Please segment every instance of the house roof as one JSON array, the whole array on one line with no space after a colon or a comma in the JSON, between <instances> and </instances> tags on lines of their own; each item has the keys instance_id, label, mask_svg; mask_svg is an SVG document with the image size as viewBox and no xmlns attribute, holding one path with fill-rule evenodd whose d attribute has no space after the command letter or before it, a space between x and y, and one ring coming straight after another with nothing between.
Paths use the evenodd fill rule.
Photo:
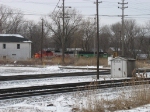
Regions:
<instances>
[{"instance_id":1,"label":"house roof","mask_svg":"<svg viewBox=\"0 0 150 112\"><path fill-rule=\"evenodd\" d=\"M29 42L30 44L31 41L18 34L0 34L0 42Z\"/></svg>"}]
</instances>

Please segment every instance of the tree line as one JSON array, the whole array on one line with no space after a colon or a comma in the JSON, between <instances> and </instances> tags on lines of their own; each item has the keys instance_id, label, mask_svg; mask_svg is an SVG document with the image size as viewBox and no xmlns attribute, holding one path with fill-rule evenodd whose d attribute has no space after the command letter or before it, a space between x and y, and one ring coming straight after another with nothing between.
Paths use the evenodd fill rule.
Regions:
<instances>
[{"instance_id":1,"label":"tree line","mask_svg":"<svg viewBox=\"0 0 150 112\"><path fill-rule=\"evenodd\" d=\"M1 4L0 9L0 33L5 34L19 34L32 41L32 55L37 52L40 51L41 47L41 38L43 41L43 48L55 48L55 50L58 50L62 48L63 27L62 22L62 13L57 11L53 12L54 13L49 14L47 19L44 18L43 35L42 34L42 21L40 20L37 22L32 21L24 18L24 14L20 11L12 9ZM65 19L64 30L65 34L64 39L64 45L65 50L68 48L81 48L85 51L96 51L97 48L96 43L96 22L94 18L90 18L90 17L85 18L82 14L75 9L67 9L65 13L65 15L69 16ZM150 21L146 21L144 25L140 25L133 19L126 19L124 23L125 29L124 28L125 36L124 40L125 50L125 56L131 57L135 58L137 54L141 53L146 54L150 54ZM121 55L121 45L122 41L121 36L121 22L118 22L111 25L107 25L107 24L102 26L100 25L99 37L100 49L106 52L111 48L112 48Z\"/></svg>"}]
</instances>

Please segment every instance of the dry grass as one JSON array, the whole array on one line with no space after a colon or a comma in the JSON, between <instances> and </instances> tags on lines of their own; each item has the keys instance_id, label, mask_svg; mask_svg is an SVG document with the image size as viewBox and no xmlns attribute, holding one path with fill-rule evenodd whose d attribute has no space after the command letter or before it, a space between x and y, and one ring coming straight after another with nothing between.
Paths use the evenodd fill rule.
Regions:
<instances>
[{"instance_id":1,"label":"dry grass","mask_svg":"<svg viewBox=\"0 0 150 112\"><path fill-rule=\"evenodd\" d=\"M51 61L53 64L66 65L72 65L73 64L75 59L71 57L65 57L64 59L65 63L62 62L62 57L55 57L51 59Z\"/></svg>"},{"instance_id":2,"label":"dry grass","mask_svg":"<svg viewBox=\"0 0 150 112\"><path fill-rule=\"evenodd\" d=\"M15 65L26 65L24 66L29 65L59 65L57 64L62 65L66 65L81 66L97 66L97 58L95 57L88 57L90 58L82 57L65 57L64 60L65 58L65 63L62 63L62 57L52 57L48 58L43 58L41 62L41 59L31 59L24 61L20 60L19 62L18 60L16 64L15 62ZM150 61L148 60L137 60L136 63L136 68L141 68L146 67L144 68L148 67L146 68L150 67ZM1 65L4 64L4 65L7 64L14 64L14 62L14 60L5 59L4 61L4 59L0 59L0 63ZM100 58L99 61L99 65L106 66L108 66L108 59L106 58Z\"/></svg>"},{"instance_id":3,"label":"dry grass","mask_svg":"<svg viewBox=\"0 0 150 112\"><path fill-rule=\"evenodd\" d=\"M78 58L74 57L65 57L64 59L65 63L62 62L62 57L53 57L49 58L43 58L41 62L41 59L31 59L24 61L17 61L15 64L13 60L0 60L0 64L9 64L22 65L26 66L29 65L33 65L31 66L36 65L66 65L81 66L96 66L97 64L97 58L86 58L82 57ZM99 64L104 66L108 66L108 63L107 58L100 58L99 60Z\"/></svg>"},{"instance_id":4,"label":"dry grass","mask_svg":"<svg viewBox=\"0 0 150 112\"><path fill-rule=\"evenodd\" d=\"M85 66L87 65L92 66L96 66L97 64L97 58L93 57L95 58L91 58L79 57L81 58L76 58L75 62L74 63L75 66ZM108 62L107 58L100 58L99 60L99 64L104 66L108 66Z\"/></svg>"},{"instance_id":5,"label":"dry grass","mask_svg":"<svg viewBox=\"0 0 150 112\"><path fill-rule=\"evenodd\" d=\"M80 66L88 66L86 65L91 66L96 66L97 64L97 58L93 57L95 58L92 57L92 58L81 57L77 58L76 57L70 58L72 57L69 57L65 58L65 65L69 65ZM62 58L60 57L54 57L56 58L52 58L53 65L54 64L58 64L62 65L63 63L62 62ZM99 64L104 66L108 66L108 62L107 58L100 58L99 60Z\"/></svg>"},{"instance_id":6,"label":"dry grass","mask_svg":"<svg viewBox=\"0 0 150 112\"><path fill-rule=\"evenodd\" d=\"M139 88L134 88L132 91L128 92L125 91L120 93L121 94L117 97L119 98L114 99L109 101L110 100L105 100L104 103L105 105L109 105L109 108L108 106L107 110L112 111L121 110L125 110L141 106L147 104L149 104L150 102L150 89L144 85L140 86L136 86Z\"/></svg>"},{"instance_id":7,"label":"dry grass","mask_svg":"<svg viewBox=\"0 0 150 112\"><path fill-rule=\"evenodd\" d=\"M137 68L150 67L150 60L136 60L136 68Z\"/></svg>"},{"instance_id":8,"label":"dry grass","mask_svg":"<svg viewBox=\"0 0 150 112\"><path fill-rule=\"evenodd\" d=\"M96 66L97 64L97 58L95 57L85 58L87 57L65 57L64 60L65 58L65 63L62 63L62 57L53 57L49 58L43 58L41 62L41 59L31 59L24 61L17 61L16 65L41 65L45 64L43 65L58 65L56 64L62 65L66 65L81 66ZM150 67L150 61L148 60L137 60L136 63L136 68L141 68L146 67L144 68L148 67L146 68ZM108 66L108 59L106 58L100 58L99 61L99 65L106 66ZM6 59L7 60L0 59L0 64L14 64L14 60L10 60Z\"/></svg>"},{"instance_id":9,"label":"dry grass","mask_svg":"<svg viewBox=\"0 0 150 112\"><path fill-rule=\"evenodd\" d=\"M132 89L130 91L125 87L122 91L117 93L118 94L116 98L115 96L113 99L107 96L108 95L101 97L103 96L97 95L94 93L90 93L87 98L86 105L84 105L81 107L78 106L79 111L75 111L78 112L100 112L111 111L122 110L126 110L137 107L150 103L150 89L148 83L143 80L143 77L138 77L138 81L139 80L144 82L138 83L141 85L136 85L135 82L136 79L137 81L137 78L132 78L130 82L132 85ZM142 75L137 75L140 76Z\"/></svg>"}]
</instances>

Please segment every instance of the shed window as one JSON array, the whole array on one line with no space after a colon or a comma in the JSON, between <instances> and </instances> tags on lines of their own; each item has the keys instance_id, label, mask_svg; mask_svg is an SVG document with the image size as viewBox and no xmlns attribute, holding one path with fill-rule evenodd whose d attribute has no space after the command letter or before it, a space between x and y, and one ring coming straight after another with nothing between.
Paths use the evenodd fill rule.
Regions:
<instances>
[{"instance_id":1,"label":"shed window","mask_svg":"<svg viewBox=\"0 0 150 112\"><path fill-rule=\"evenodd\" d=\"M20 49L20 44L17 44L17 49Z\"/></svg>"},{"instance_id":2,"label":"shed window","mask_svg":"<svg viewBox=\"0 0 150 112\"><path fill-rule=\"evenodd\" d=\"M6 49L6 44L3 44L3 49Z\"/></svg>"}]
</instances>

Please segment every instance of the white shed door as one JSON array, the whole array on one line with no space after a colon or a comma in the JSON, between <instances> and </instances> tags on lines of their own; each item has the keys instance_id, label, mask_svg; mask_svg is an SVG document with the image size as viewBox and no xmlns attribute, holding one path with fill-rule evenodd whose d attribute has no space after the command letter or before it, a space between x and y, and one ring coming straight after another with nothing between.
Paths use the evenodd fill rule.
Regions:
<instances>
[{"instance_id":1,"label":"white shed door","mask_svg":"<svg viewBox=\"0 0 150 112\"><path fill-rule=\"evenodd\" d=\"M122 67L123 69L122 65L123 67L122 62L121 60L114 60L113 71L114 71L113 76L114 77L122 77L122 69L123 71Z\"/></svg>"}]
</instances>

